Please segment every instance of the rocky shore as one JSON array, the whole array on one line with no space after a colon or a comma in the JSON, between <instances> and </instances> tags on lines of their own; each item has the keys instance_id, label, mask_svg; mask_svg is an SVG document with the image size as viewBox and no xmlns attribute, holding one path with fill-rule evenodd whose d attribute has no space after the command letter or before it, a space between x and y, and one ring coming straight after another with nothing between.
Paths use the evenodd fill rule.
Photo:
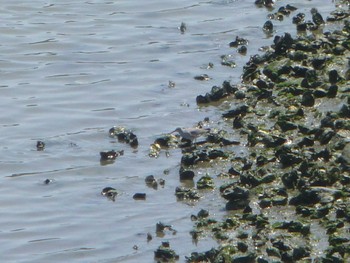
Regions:
<instances>
[{"instance_id":1,"label":"rocky shore","mask_svg":"<svg viewBox=\"0 0 350 263\"><path fill-rule=\"evenodd\" d=\"M264 25L264 30L270 30L273 20L293 15L293 22L300 34L293 36L288 33L275 37L271 46L265 47L263 55L252 56L244 67L241 83L233 84L228 81L219 86L215 86L206 94L197 96L197 105L202 106L230 101L232 108L221 115L225 126L215 127L212 123L210 132L205 136L205 140L195 141L187 140L171 134L158 138L150 148L150 157L156 157L162 150L177 147L182 149L181 167L179 173L181 180L197 180L193 188L178 187L175 191L177 198L195 201L200 198L200 189L210 189L226 200L227 216L219 220L211 216L210 211L202 210L191 217L194 224L191 234L194 241L199 242L202 237L210 237L218 241L219 246L208 251L200 251L186 256L188 262L350 262L350 79L350 39L349 2L344 0L334 12L323 18L315 9L311 11L312 22L306 19L307 15L298 12L297 6L288 5L269 15L270 23ZM155 253L156 260L161 262L176 261L179 257L168 243L163 243ZM204 164L208 167L214 166L218 162L223 162L228 167L226 172L212 175L209 169L207 174L199 179L195 177L196 170ZM238 156L232 149L238 144L247 148L246 154ZM337 29L331 32L324 30L325 24L334 24ZM239 48L247 43L236 38L237 45L229 44L234 48ZM271 1L256 1L262 8L269 7ZM208 124L210 120L204 120L197 125L201 128Z\"/></svg>"}]
</instances>

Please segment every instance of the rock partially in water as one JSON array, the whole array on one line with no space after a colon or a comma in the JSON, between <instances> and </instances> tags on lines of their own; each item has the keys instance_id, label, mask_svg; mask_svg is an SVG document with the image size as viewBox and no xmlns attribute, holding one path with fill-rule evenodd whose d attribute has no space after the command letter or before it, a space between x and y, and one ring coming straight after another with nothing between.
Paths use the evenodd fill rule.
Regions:
<instances>
[{"instance_id":1,"label":"rock partially in water","mask_svg":"<svg viewBox=\"0 0 350 263\"><path fill-rule=\"evenodd\" d=\"M146 193L136 193L133 195L133 199L136 200L146 200Z\"/></svg>"},{"instance_id":2,"label":"rock partially in water","mask_svg":"<svg viewBox=\"0 0 350 263\"><path fill-rule=\"evenodd\" d=\"M112 151L100 152L100 161L102 165L109 164L109 163L113 163L116 158L123 155L124 154L124 150L118 151L110 150Z\"/></svg>"},{"instance_id":3,"label":"rock partially in water","mask_svg":"<svg viewBox=\"0 0 350 263\"><path fill-rule=\"evenodd\" d=\"M110 137L117 138L119 142L123 142L129 144L131 147L136 148L138 147L138 139L136 135L130 130L129 130L124 127L115 127L117 126L110 128L109 133Z\"/></svg>"},{"instance_id":4,"label":"rock partially in water","mask_svg":"<svg viewBox=\"0 0 350 263\"><path fill-rule=\"evenodd\" d=\"M112 200L113 201L115 201L115 198L118 194L117 190L114 188L110 187L106 187L101 191L101 195L105 196Z\"/></svg>"},{"instance_id":5,"label":"rock partially in water","mask_svg":"<svg viewBox=\"0 0 350 263\"><path fill-rule=\"evenodd\" d=\"M197 182L197 189L211 189L215 188L215 184L213 178L208 175L201 177Z\"/></svg>"},{"instance_id":6,"label":"rock partially in water","mask_svg":"<svg viewBox=\"0 0 350 263\"><path fill-rule=\"evenodd\" d=\"M243 45L248 45L248 43L249 43L247 39L242 38L238 36L236 36L236 39L228 44L230 45L228 46L233 47L237 47Z\"/></svg>"},{"instance_id":7,"label":"rock partially in water","mask_svg":"<svg viewBox=\"0 0 350 263\"><path fill-rule=\"evenodd\" d=\"M190 189L183 187L176 187L175 194L178 199L178 200L182 201L183 200L196 200L200 199L200 196L198 192L194 189Z\"/></svg>"},{"instance_id":8,"label":"rock partially in water","mask_svg":"<svg viewBox=\"0 0 350 263\"><path fill-rule=\"evenodd\" d=\"M235 93L238 89L236 86L232 86L229 81L224 81L221 87L215 86L212 87L211 92L204 95L205 96L201 95L197 96L196 100L197 104L209 104L207 103L218 101Z\"/></svg>"},{"instance_id":9,"label":"rock partially in water","mask_svg":"<svg viewBox=\"0 0 350 263\"><path fill-rule=\"evenodd\" d=\"M157 260L157 262L173 262L179 260L179 256L174 250L169 247L169 244L162 243L162 245L158 247L158 248L154 253L155 260Z\"/></svg>"},{"instance_id":10,"label":"rock partially in water","mask_svg":"<svg viewBox=\"0 0 350 263\"><path fill-rule=\"evenodd\" d=\"M154 176L155 175L148 175L147 177L146 175L145 182L147 186L153 188L153 189L157 189L158 187L158 183Z\"/></svg>"},{"instance_id":11,"label":"rock partially in water","mask_svg":"<svg viewBox=\"0 0 350 263\"><path fill-rule=\"evenodd\" d=\"M191 170L186 170L182 167L181 166L179 173L180 179L181 181L186 180L193 180L193 179L195 175L195 173Z\"/></svg>"},{"instance_id":12,"label":"rock partially in water","mask_svg":"<svg viewBox=\"0 0 350 263\"><path fill-rule=\"evenodd\" d=\"M36 147L38 151L43 151L45 147L45 143L42 141L37 141Z\"/></svg>"}]
</instances>

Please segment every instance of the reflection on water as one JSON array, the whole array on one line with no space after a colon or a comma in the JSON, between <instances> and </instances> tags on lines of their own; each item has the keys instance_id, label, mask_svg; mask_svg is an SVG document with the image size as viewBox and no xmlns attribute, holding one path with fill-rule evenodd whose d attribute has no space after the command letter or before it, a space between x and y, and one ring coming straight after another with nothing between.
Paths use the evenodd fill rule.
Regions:
<instances>
[{"instance_id":1,"label":"reflection on water","mask_svg":"<svg viewBox=\"0 0 350 263\"><path fill-rule=\"evenodd\" d=\"M215 107L196 108L195 97L209 91L213 85L219 85L225 80L239 82L242 67L251 55L258 52L258 48L271 43L273 35L295 30L288 21L274 21L274 34L266 35L261 29L267 19L268 9L255 7L252 1L148 1L147 4L134 1L63 1L51 3L38 0L27 2L14 0L2 5L0 74L1 110L1 185L0 228L2 240L1 258L3 262L152 262L154 250L165 240L169 240L183 263L185 255L197 250L203 251L216 244L210 240L200 240L198 244L193 244L189 232L192 227L190 215L195 214L203 207L212 211L219 217L225 213L223 200L208 192L197 204L176 201L174 193L176 187L185 183L179 181L179 168L180 152L174 149L156 159L148 158L148 148L157 136L167 133L179 126L190 127L207 116L214 122L218 119ZM115 125L124 126L133 130L139 139L139 147L134 149L108 136L108 129ZM319 6L319 11L325 14L334 8L332 2L319 0L303 3L291 3L307 14L312 6ZM99 151L124 150L125 154L108 165L100 166ZM249 39L247 56L241 55L227 45L238 36ZM155 231L157 221L172 225L176 231L157 238ZM165 185L156 189L147 187L144 180L149 174L165 180ZM118 192L114 203L99 194L104 187L115 187ZM229 55L238 64L236 68L221 66L221 55ZM43 140L46 144L44 151L36 151L36 140ZM146 193L146 200L133 200L133 195L138 192ZM193 77L202 74L210 76L206 81L198 81ZM186 30L180 31L181 23L186 23ZM147 233L153 234L153 240L147 240ZM276 8L285 3L278 1Z\"/></svg>"}]
</instances>

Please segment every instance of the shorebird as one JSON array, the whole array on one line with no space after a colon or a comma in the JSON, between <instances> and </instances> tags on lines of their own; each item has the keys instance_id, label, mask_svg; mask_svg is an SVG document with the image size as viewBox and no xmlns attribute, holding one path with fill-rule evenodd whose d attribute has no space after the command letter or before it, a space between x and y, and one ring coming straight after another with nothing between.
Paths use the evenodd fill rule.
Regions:
<instances>
[{"instance_id":1,"label":"shorebird","mask_svg":"<svg viewBox=\"0 0 350 263\"><path fill-rule=\"evenodd\" d=\"M210 130L209 128L205 129L201 128L182 128L178 127L172 132L170 133L174 133L176 132L183 138L188 140L193 141L197 138L208 133Z\"/></svg>"}]
</instances>

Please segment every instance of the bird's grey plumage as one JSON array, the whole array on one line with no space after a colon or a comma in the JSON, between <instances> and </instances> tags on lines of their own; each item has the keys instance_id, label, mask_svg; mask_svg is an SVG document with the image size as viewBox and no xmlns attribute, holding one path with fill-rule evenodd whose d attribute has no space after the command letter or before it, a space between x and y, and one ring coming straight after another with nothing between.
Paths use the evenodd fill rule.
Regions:
<instances>
[{"instance_id":1,"label":"bird's grey plumage","mask_svg":"<svg viewBox=\"0 0 350 263\"><path fill-rule=\"evenodd\" d=\"M206 134L210 131L210 129L196 128L182 128L178 127L172 132L170 133L174 133L177 132L182 138L193 141L194 140L199 137Z\"/></svg>"}]
</instances>

